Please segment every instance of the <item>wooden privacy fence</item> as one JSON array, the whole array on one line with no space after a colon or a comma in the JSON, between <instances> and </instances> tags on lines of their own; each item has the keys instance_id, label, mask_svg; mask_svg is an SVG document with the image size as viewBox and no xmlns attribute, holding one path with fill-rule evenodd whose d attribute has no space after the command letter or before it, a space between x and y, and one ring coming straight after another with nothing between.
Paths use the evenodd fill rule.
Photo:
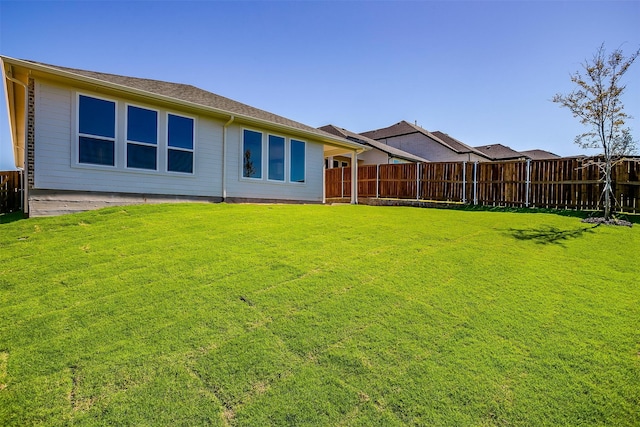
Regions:
<instances>
[{"instance_id":1,"label":"wooden privacy fence","mask_svg":"<svg viewBox=\"0 0 640 427\"><path fill-rule=\"evenodd\" d=\"M467 203L479 205L593 210L602 209L601 195L603 187L598 166L583 159L565 159L516 161L508 162L444 162L368 165L358 167L358 198L385 198ZM624 160L616 165L612 173L616 210L635 213L640 212L640 160ZM325 176L326 199L351 197L351 167L328 169Z\"/></svg>"},{"instance_id":2,"label":"wooden privacy fence","mask_svg":"<svg viewBox=\"0 0 640 427\"><path fill-rule=\"evenodd\" d=\"M21 171L6 171L4 172L0 172L0 213L8 213L21 210L21 202L22 198L21 195Z\"/></svg>"}]
</instances>

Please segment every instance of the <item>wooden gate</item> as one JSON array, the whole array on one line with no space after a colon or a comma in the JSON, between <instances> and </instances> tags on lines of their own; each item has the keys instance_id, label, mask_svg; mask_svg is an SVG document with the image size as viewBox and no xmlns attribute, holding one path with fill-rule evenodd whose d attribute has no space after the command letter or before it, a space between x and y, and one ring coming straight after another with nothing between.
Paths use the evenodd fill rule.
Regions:
<instances>
[{"instance_id":1,"label":"wooden gate","mask_svg":"<svg viewBox=\"0 0 640 427\"><path fill-rule=\"evenodd\" d=\"M21 210L21 202L22 198L21 185L21 171L5 171L0 173L0 213L6 213L15 212Z\"/></svg>"}]
</instances>

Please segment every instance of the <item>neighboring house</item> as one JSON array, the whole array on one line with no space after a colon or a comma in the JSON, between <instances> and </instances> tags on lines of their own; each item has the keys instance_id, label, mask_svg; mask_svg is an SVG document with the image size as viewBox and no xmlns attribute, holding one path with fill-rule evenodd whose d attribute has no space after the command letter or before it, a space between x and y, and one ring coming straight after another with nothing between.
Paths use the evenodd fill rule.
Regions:
<instances>
[{"instance_id":1,"label":"neighboring house","mask_svg":"<svg viewBox=\"0 0 640 427\"><path fill-rule=\"evenodd\" d=\"M561 157L555 154L544 150L539 149L536 149L532 150L522 151L521 153L533 160L548 160L560 158Z\"/></svg>"},{"instance_id":2,"label":"neighboring house","mask_svg":"<svg viewBox=\"0 0 640 427\"><path fill-rule=\"evenodd\" d=\"M370 149L358 155L358 165L371 165L401 163L416 163L427 162L428 160L364 136L333 125L328 125L318 128L324 131L349 140L369 147ZM327 159L327 168L351 165L348 160L341 157L337 157Z\"/></svg>"},{"instance_id":3,"label":"neighboring house","mask_svg":"<svg viewBox=\"0 0 640 427\"><path fill-rule=\"evenodd\" d=\"M514 150L507 146L500 144L489 144L491 145L478 146L474 148L479 151L488 158L493 161L525 160L529 158L526 154Z\"/></svg>"},{"instance_id":4,"label":"neighboring house","mask_svg":"<svg viewBox=\"0 0 640 427\"><path fill-rule=\"evenodd\" d=\"M110 205L183 200L204 201L272 201L321 203L324 199L323 161L326 156L342 155L356 159L357 153L367 149L361 144L188 85L67 68L0 56L16 167L25 169L25 213L32 215L48 215L90 209ZM351 200L356 202L357 190Z\"/></svg>"},{"instance_id":5,"label":"neighboring house","mask_svg":"<svg viewBox=\"0 0 640 427\"><path fill-rule=\"evenodd\" d=\"M364 136L430 161L435 162L460 161L489 161L481 152L441 132L430 132L419 126L404 121L398 123L389 127L361 133Z\"/></svg>"}]
</instances>

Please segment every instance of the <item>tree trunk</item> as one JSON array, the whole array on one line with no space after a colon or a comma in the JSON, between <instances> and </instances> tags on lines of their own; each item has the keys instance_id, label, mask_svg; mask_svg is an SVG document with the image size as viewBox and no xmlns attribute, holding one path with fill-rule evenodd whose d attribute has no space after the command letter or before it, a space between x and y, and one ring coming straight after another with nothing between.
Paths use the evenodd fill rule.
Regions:
<instances>
[{"instance_id":1,"label":"tree trunk","mask_svg":"<svg viewBox=\"0 0 640 427\"><path fill-rule=\"evenodd\" d=\"M605 184L604 191L604 216L605 220L609 220L611 217L611 199L613 194L611 180L611 176L612 162L610 156L606 156L605 161L605 167L604 180Z\"/></svg>"}]
</instances>

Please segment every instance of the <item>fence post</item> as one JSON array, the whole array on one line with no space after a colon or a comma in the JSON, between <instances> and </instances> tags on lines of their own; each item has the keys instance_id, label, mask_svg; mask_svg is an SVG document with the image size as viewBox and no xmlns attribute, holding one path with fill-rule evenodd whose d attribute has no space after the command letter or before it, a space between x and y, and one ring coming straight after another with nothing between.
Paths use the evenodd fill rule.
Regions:
<instances>
[{"instance_id":1,"label":"fence post","mask_svg":"<svg viewBox=\"0 0 640 427\"><path fill-rule=\"evenodd\" d=\"M467 162L465 161L463 161L463 180L462 199L462 203L466 203L466 166Z\"/></svg>"},{"instance_id":2,"label":"fence post","mask_svg":"<svg viewBox=\"0 0 640 427\"><path fill-rule=\"evenodd\" d=\"M420 170L420 163L416 163L416 200L419 200L420 188L419 172Z\"/></svg>"},{"instance_id":3,"label":"fence post","mask_svg":"<svg viewBox=\"0 0 640 427\"><path fill-rule=\"evenodd\" d=\"M379 169L380 165L378 163L376 166L376 198L379 198Z\"/></svg>"},{"instance_id":4,"label":"fence post","mask_svg":"<svg viewBox=\"0 0 640 427\"><path fill-rule=\"evenodd\" d=\"M341 198L344 198L344 167L342 167L341 170Z\"/></svg>"},{"instance_id":5,"label":"fence post","mask_svg":"<svg viewBox=\"0 0 640 427\"><path fill-rule=\"evenodd\" d=\"M530 166L531 159L527 159L526 162L526 186L525 203L525 207L529 207L529 199L531 176L530 178L531 171Z\"/></svg>"},{"instance_id":6,"label":"fence post","mask_svg":"<svg viewBox=\"0 0 640 427\"><path fill-rule=\"evenodd\" d=\"M476 161L474 162L473 179L473 195L474 205L478 205L477 190L477 186L478 182L477 171L478 162Z\"/></svg>"}]
</instances>

